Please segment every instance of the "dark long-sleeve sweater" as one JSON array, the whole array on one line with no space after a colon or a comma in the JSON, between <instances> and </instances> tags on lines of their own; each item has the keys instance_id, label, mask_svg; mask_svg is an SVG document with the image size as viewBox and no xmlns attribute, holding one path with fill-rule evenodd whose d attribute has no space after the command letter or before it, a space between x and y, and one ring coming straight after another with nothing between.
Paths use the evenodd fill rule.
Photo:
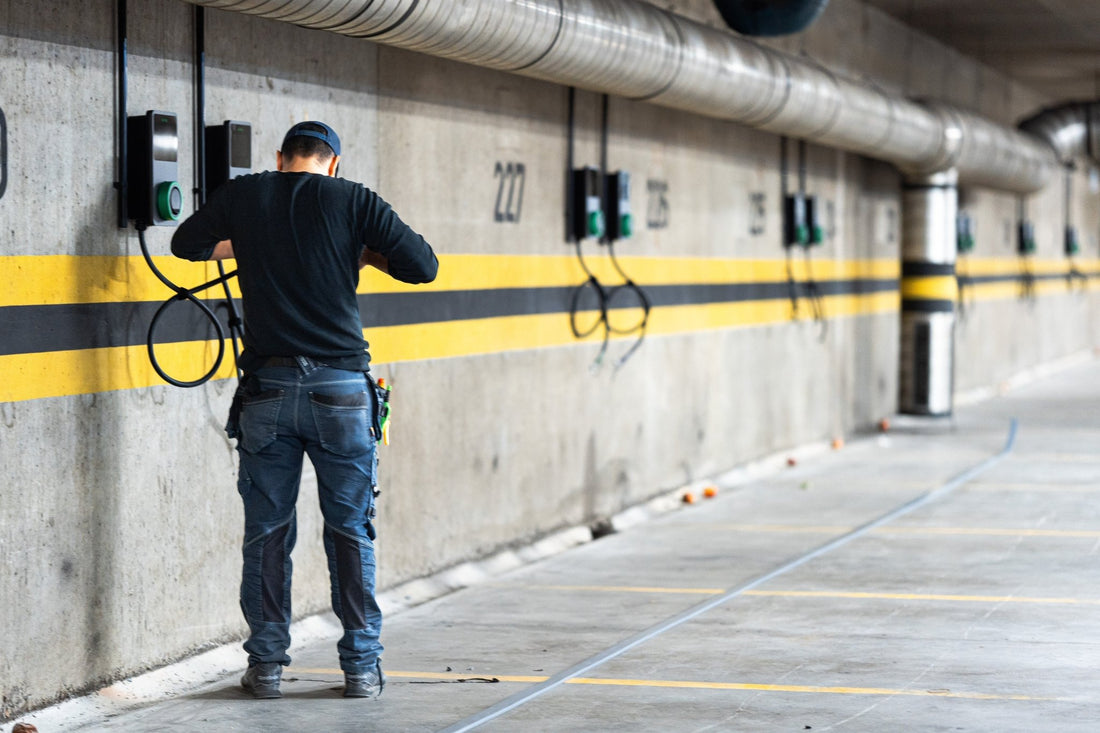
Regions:
<instances>
[{"instance_id":1,"label":"dark long-sleeve sweater","mask_svg":"<svg viewBox=\"0 0 1100 733\"><path fill-rule=\"evenodd\" d=\"M364 248L385 257L391 277L407 283L428 283L437 276L438 259L422 237L405 224L382 198L359 183L311 173L267 172L239 177L218 189L206 205L180 225L172 238L172 253L188 260L209 260L218 241L231 239L244 302L245 346L240 365L246 372L259 367L267 357L305 355L339 368L365 369L369 361L356 294L359 278L359 262Z\"/></svg>"}]
</instances>

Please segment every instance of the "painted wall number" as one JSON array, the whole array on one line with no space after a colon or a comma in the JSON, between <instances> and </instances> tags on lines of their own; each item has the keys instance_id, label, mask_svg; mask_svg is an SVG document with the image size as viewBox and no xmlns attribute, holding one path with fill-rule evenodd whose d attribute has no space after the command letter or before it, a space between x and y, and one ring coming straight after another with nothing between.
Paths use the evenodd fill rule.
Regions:
<instances>
[{"instance_id":1,"label":"painted wall number","mask_svg":"<svg viewBox=\"0 0 1100 733\"><path fill-rule=\"evenodd\" d=\"M754 192L750 194L750 210L749 231L751 236L759 236L765 233L766 211L766 194L762 192Z\"/></svg>"},{"instance_id":2,"label":"painted wall number","mask_svg":"<svg viewBox=\"0 0 1100 733\"><path fill-rule=\"evenodd\" d=\"M898 212L893 206L889 206L886 210L886 240L888 244L895 244L898 240Z\"/></svg>"},{"instance_id":3,"label":"painted wall number","mask_svg":"<svg viewBox=\"0 0 1100 733\"><path fill-rule=\"evenodd\" d=\"M503 163L498 161L495 165L494 172L494 179L499 177L499 181L494 210L494 222L519 222L521 213L525 182L525 165L520 162L511 162Z\"/></svg>"},{"instance_id":4,"label":"painted wall number","mask_svg":"<svg viewBox=\"0 0 1100 733\"><path fill-rule=\"evenodd\" d=\"M648 200L647 209L647 229L661 229L669 226L669 206L666 195L668 191L668 185L667 181L656 179L647 179Z\"/></svg>"},{"instance_id":5,"label":"painted wall number","mask_svg":"<svg viewBox=\"0 0 1100 733\"><path fill-rule=\"evenodd\" d=\"M7 172L8 166L7 136L6 119L2 109L0 109L0 199L2 199L6 190L8 176Z\"/></svg>"}]
</instances>

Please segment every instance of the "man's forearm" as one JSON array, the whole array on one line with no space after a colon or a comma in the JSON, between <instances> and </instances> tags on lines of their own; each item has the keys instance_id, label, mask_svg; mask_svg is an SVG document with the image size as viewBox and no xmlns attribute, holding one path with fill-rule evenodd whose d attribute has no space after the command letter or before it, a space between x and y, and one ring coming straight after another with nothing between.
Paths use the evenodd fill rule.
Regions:
<instances>
[{"instance_id":1,"label":"man's forearm","mask_svg":"<svg viewBox=\"0 0 1100 733\"><path fill-rule=\"evenodd\" d=\"M380 254L364 247L359 260L360 269L369 265L379 270L384 273L389 273L388 259Z\"/></svg>"},{"instance_id":2,"label":"man's forearm","mask_svg":"<svg viewBox=\"0 0 1100 733\"><path fill-rule=\"evenodd\" d=\"M212 260L219 260L232 259L235 257L231 240L222 240L217 243L209 259Z\"/></svg>"}]
</instances>

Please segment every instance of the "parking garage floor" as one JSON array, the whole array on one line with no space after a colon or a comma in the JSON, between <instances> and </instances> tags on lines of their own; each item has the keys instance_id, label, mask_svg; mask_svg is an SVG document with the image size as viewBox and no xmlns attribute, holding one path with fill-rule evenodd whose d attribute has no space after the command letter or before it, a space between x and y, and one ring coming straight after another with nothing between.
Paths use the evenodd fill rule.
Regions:
<instances>
[{"instance_id":1,"label":"parking garage floor","mask_svg":"<svg viewBox=\"0 0 1100 733\"><path fill-rule=\"evenodd\" d=\"M383 636L388 684L380 700L343 700L333 637L299 648L284 676L282 700L254 702L237 687L241 669L157 701L70 721L42 717L38 730L206 731L1095 731L1100 717L1100 361L1088 359L979 403L958 408L953 421L901 419L886 433L861 438L748 481L717 484L719 494L388 617Z\"/></svg>"}]
</instances>

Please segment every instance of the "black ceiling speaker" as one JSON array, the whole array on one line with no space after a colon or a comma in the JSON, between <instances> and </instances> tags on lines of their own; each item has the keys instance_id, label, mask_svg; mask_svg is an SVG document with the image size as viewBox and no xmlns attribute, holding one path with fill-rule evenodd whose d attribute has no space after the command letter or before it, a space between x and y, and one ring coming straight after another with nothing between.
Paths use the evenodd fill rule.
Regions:
<instances>
[{"instance_id":1,"label":"black ceiling speaker","mask_svg":"<svg viewBox=\"0 0 1100 733\"><path fill-rule=\"evenodd\" d=\"M714 0L715 5L730 28L743 35L752 36L777 36L788 35L800 32L813 23L827 5L829 0Z\"/></svg>"}]
</instances>

